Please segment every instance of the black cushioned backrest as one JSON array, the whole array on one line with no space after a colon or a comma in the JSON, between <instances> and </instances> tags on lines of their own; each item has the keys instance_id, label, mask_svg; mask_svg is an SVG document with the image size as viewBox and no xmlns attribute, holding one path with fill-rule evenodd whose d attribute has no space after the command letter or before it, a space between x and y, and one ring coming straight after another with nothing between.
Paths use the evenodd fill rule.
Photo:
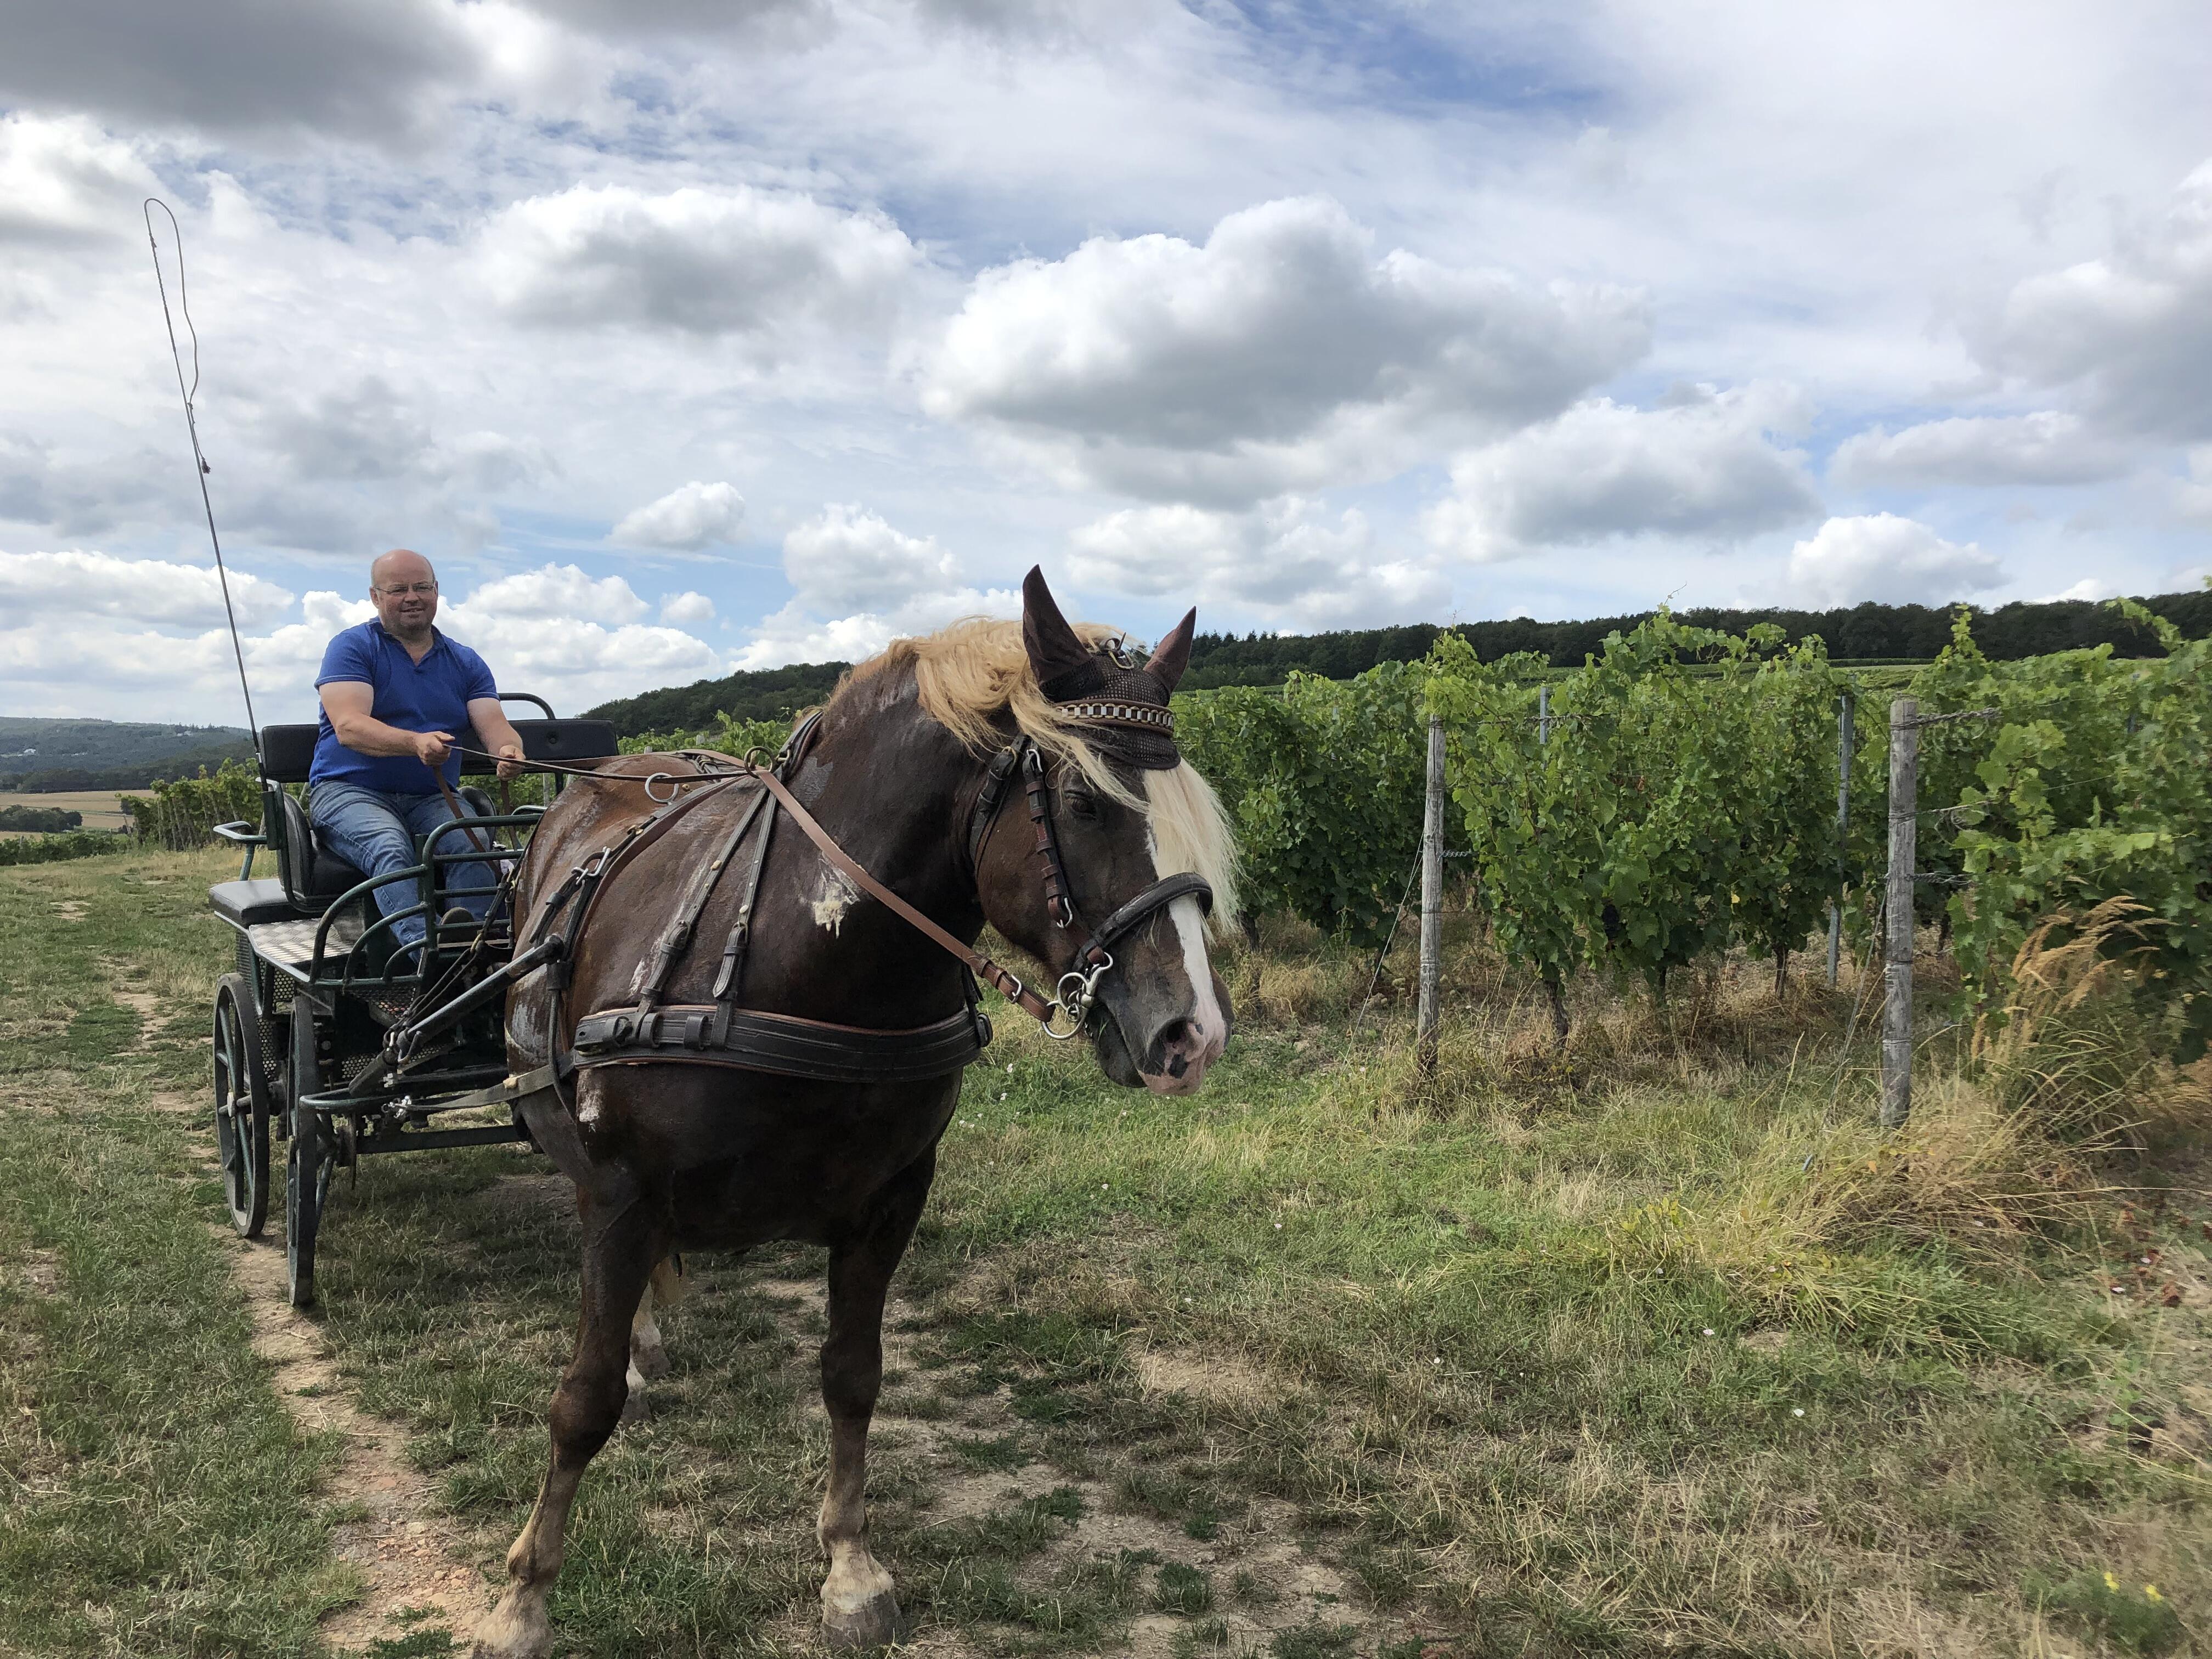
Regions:
<instances>
[{"instance_id":1,"label":"black cushioned backrest","mask_svg":"<svg viewBox=\"0 0 2212 1659\"><path fill-rule=\"evenodd\" d=\"M283 819L282 840L278 849L280 876L288 896L296 902L313 896L313 850L311 830L304 810L294 796L277 791L274 799ZM268 732L297 728L264 728L264 744Z\"/></svg>"},{"instance_id":2,"label":"black cushioned backrest","mask_svg":"<svg viewBox=\"0 0 2212 1659\"><path fill-rule=\"evenodd\" d=\"M279 860L280 874L288 896L302 909L319 910L323 902L340 895L365 878L362 873L324 846L300 802L290 793L276 792L284 825Z\"/></svg>"},{"instance_id":3,"label":"black cushioned backrest","mask_svg":"<svg viewBox=\"0 0 2212 1659\"><path fill-rule=\"evenodd\" d=\"M620 752L617 735L611 723L599 720L569 718L521 720L512 721L528 759L563 764L613 757ZM490 772L492 763L466 760L464 769L470 772ZM470 747L482 749L482 744L470 740Z\"/></svg>"},{"instance_id":4,"label":"black cushioned backrest","mask_svg":"<svg viewBox=\"0 0 2212 1659\"><path fill-rule=\"evenodd\" d=\"M270 725L262 728L263 776L270 781L283 783L304 783L308 778L319 729L319 724Z\"/></svg>"}]
</instances>

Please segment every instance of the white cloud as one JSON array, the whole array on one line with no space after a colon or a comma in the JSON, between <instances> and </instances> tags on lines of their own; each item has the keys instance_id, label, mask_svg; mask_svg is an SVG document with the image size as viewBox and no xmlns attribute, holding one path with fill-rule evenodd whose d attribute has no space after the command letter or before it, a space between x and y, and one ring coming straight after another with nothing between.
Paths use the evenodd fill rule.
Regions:
<instances>
[{"instance_id":1,"label":"white cloud","mask_svg":"<svg viewBox=\"0 0 2212 1659\"><path fill-rule=\"evenodd\" d=\"M1776 449L1769 434L1802 426L1806 401L1790 387L1762 386L1718 392L1708 387L1686 388L1672 405L1644 411L1598 398L1457 459L1452 464L1453 495L1428 512L1424 526L1431 542L1461 557L1485 562L1524 556L1550 546L1585 544L1612 537L1648 535L1731 538L1789 525L1819 513L1821 506L1797 452Z\"/></svg>"},{"instance_id":2,"label":"white cloud","mask_svg":"<svg viewBox=\"0 0 2212 1659\"><path fill-rule=\"evenodd\" d=\"M90 108L120 118L191 125L229 133L306 126L376 139L415 136L431 118L437 94L459 90L475 80L482 66L461 20L465 9L441 0L319 0L313 5L269 3L269 0L202 0L188 7L119 0L71 0L69 4L10 9L7 52L0 58L0 95L30 106Z\"/></svg>"},{"instance_id":3,"label":"white cloud","mask_svg":"<svg viewBox=\"0 0 2212 1659\"><path fill-rule=\"evenodd\" d=\"M924 369L923 406L943 419L981 422L1038 456L1066 478L1147 496L1236 501L1310 484L1397 472L1437 436L1492 432L1550 414L1644 356L1650 332L1644 301L1622 287L1559 283L1539 289L1501 272L1446 266L1400 249L1375 258L1371 236L1331 199L1272 201L1224 217L1202 246L1169 235L1091 239L1059 262L1024 259L981 273Z\"/></svg>"},{"instance_id":4,"label":"white cloud","mask_svg":"<svg viewBox=\"0 0 2212 1659\"><path fill-rule=\"evenodd\" d=\"M605 37L647 36L707 37L732 34L744 36L749 45L763 41L793 46L818 41L835 30L835 15L827 0L526 0L532 9Z\"/></svg>"},{"instance_id":5,"label":"white cloud","mask_svg":"<svg viewBox=\"0 0 2212 1659\"><path fill-rule=\"evenodd\" d=\"M2205 161L2185 178L2161 215L2118 228L2108 254L2025 280L2014 286L1994 315L1978 319L1969 334L1977 353L1991 368L2038 386L2073 388L2103 430L2191 442L2212 437L2212 161Z\"/></svg>"},{"instance_id":6,"label":"white cloud","mask_svg":"<svg viewBox=\"0 0 2212 1659\"><path fill-rule=\"evenodd\" d=\"M892 611L922 594L945 590L956 583L956 560L932 538L914 538L897 530L880 516L850 504L831 504L786 534L783 568L805 607L817 611Z\"/></svg>"},{"instance_id":7,"label":"white cloud","mask_svg":"<svg viewBox=\"0 0 2212 1659\"><path fill-rule=\"evenodd\" d=\"M0 700L13 710L40 710L123 720L145 720L152 709L165 716L243 725L244 716L230 635L221 623L219 599L211 613L218 625L204 626L209 614L187 602L167 606L157 598L137 615L68 606L46 611L0 611L0 616L20 617L27 625L0 627ZM374 614L367 600L348 601L330 592L312 592L301 601L302 619L258 635L251 630L271 619L265 604L251 619L241 616L243 648L259 718L265 723L312 718L315 704L311 681L331 635ZM158 562L117 560L127 571L112 571L158 597L176 581ZM198 628L189 634L161 631L169 625Z\"/></svg>"},{"instance_id":8,"label":"white cloud","mask_svg":"<svg viewBox=\"0 0 2212 1659\"><path fill-rule=\"evenodd\" d=\"M1983 416L1954 417L1917 424L1893 434L1878 426L1846 440L1837 447L1830 464L1831 476L1844 483L1915 485L2065 485L2093 483L2124 475L2131 465L2128 449L2098 436L2076 414L2049 410L2008 417Z\"/></svg>"},{"instance_id":9,"label":"white cloud","mask_svg":"<svg viewBox=\"0 0 2212 1659\"><path fill-rule=\"evenodd\" d=\"M803 194L765 191L744 185L712 189L690 186L656 195L623 185L580 185L559 194L533 198L502 210L486 228L478 245L479 271L498 305L521 321L569 328L626 326L739 337L761 358L782 358L795 349L787 331L801 324L872 330L888 322L919 252L881 212L842 210Z\"/></svg>"},{"instance_id":10,"label":"white cloud","mask_svg":"<svg viewBox=\"0 0 2212 1659\"><path fill-rule=\"evenodd\" d=\"M453 632L485 657L502 690L534 692L548 697L557 708L571 714L614 696L719 675L727 669L715 651L689 633L672 628L629 623L611 627L571 616L534 617L489 614L472 609L455 616Z\"/></svg>"},{"instance_id":11,"label":"white cloud","mask_svg":"<svg viewBox=\"0 0 2212 1659\"><path fill-rule=\"evenodd\" d=\"M661 619L665 623L677 625L702 623L714 619L717 612L713 600L704 594L692 590L664 598L660 608Z\"/></svg>"},{"instance_id":12,"label":"white cloud","mask_svg":"<svg viewBox=\"0 0 2212 1659\"><path fill-rule=\"evenodd\" d=\"M2118 596L2121 590L2108 581L2097 577L2087 577L2060 592L2042 596L2040 603L2078 601L2099 602Z\"/></svg>"},{"instance_id":13,"label":"white cloud","mask_svg":"<svg viewBox=\"0 0 2212 1659\"><path fill-rule=\"evenodd\" d=\"M695 480L625 515L614 527L607 539L618 544L698 552L709 545L733 542L745 516L745 501L734 485L726 482L707 483Z\"/></svg>"},{"instance_id":14,"label":"white cloud","mask_svg":"<svg viewBox=\"0 0 2212 1659\"><path fill-rule=\"evenodd\" d=\"M526 621L584 617L621 624L636 622L647 613L648 606L620 575L593 580L574 564L550 565L502 577L480 586L462 600L443 607L441 613L463 628L490 619Z\"/></svg>"},{"instance_id":15,"label":"white cloud","mask_svg":"<svg viewBox=\"0 0 2212 1659\"><path fill-rule=\"evenodd\" d=\"M133 227L137 204L157 188L157 180L132 147L107 135L88 119L73 115L48 119L16 112L0 118L0 242L32 240L71 242L123 236Z\"/></svg>"},{"instance_id":16,"label":"white cloud","mask_svg":"<svg viewBox=\"0 0 2212 1659\"><path fill-rule=\"evenodd\" d=\"M2176 482L2173 487L2173 507L2183 520L2212 527L2212 444L2193 448L2187 456L2188 476Z\"/></svg>"},{"instance_id":17,"label":"white cloud","mask_svg":"<svg viewBox=\"0 0 2212 1659\"><path fill-rule=\"evenodd\" d=\"M1449 603L1449 585L1430 562L1382 555L1365 516L1354 508L1330 520L1323 502L1289 495L1244 513L1220 512L1182 504L1120 510L1075 532L1067 572L1079 586L1149 597L1187 595L1202 604L1226 604L1312 626L1336 628L1413 620L1431 615Z\"/></svg>"},{"instance_id":18,"label":"white cloud","mask_svg":"<svg viewBox=\"0 0 2212 1659\"><path fill-rule=\"evenodd\" d=\"M892 609L824 620L813 617L796 600L763 619L752 631L752 641L732 658L732 668L763 669L803 662L859 661L880 652L895 638L926 633L970 616L1014 617L1021 615L1021 595L1012 590L963 588L917 596Z\"/></svg>"},{"instance_id":19,"label":"white cloud","mask_svg":"<svg viewBox=\"0 0 2212 1659\"><path fill-rule=\"evenodd\" d=\"M1807 604L1817 607L1838 607L1862 602L1942 604L2000 586L2007 578L1997 559L1973 544L1954 544L1917 520L1886 514L1829 519L1810 539L1796 542L1790 559L1789 584Z\"/></svg>"},{"instance_id":20,"label":"white cloud","mask_svg":"<svg viewBox=\"0 0 2212 1659\"><path fill-rule=\"evenodd\" d=\"M960 580L957 561L932 537L913 537L858 505L830 503L792 529L784 538L784 568L796 597L749 629L750 640L732 658L732 667L754 670L798 662L860 660L879 651L896 637L927 632L969 615L1018 616L1019 594L1006 589L980 590Z\"/></svg>"},{"instance_id":21,"label":"white cloud","mask_svg":"<svg viewBox=\"0 0 2212 1659\"><path fill-rule=\"evenodd\" d=\"M221 577L216 568L119 556L100 551L0 552L0 629L45 628L88 616L151 625L204 628L223 623L225 613ZM295 596L283 586L234 568L228 574L231 601L242 628L254 628L274 620L289 609Z\"/></svg>"},{"instance_id":22,"label":"white cloud","mask_svg":"<svg viewBox=\"0 0 2212 1659\"><path fill-rule=\"evenodd\" d=\"M137 214L151 174L182 218L205 378L198 405L226 548L286 588L359 588L368 554L398 542L432 554L454 591L553 561L641 581L606 532L685 480L742 483L741 543L775 542L830 501L853 501L958 554L958 572L829 607L801 598L793 626L881 640L906 594L988 590L1121 509L1189 507L1218 557L1188 568L1213 627L1328 625L1335 600L1449 611L1420 523L1451 463L1599 398L1642 410L1571 489L1529 441L1494 513L1471 515L1486 546L1555 527L1568 554L1482 567L1482 610L1591 616L1646 602L1656 548L1595 526L1659 522L1701 542L1684 600L1734 597L1820 517L1741 550L1686 523L1760 500L1758 450L1725 448L1674 498L1661 386L1789 380L1814 390L1813 448L1889 423L1850 453L1888 469L1844 511L1905 510L2018 568L2022 593L2062 587L2090 568L2138 587L2200 560L2212 470L2179 463L2203 374L2201 186L2174 187L2209 152L2199 117L2212 23L2181 0L2158 0L2121 30L2089 8L2010 28L1993 0L1885 15L1713 0L1693 30L1630 8L1389 7L1387 29L1341 8L1191 6L1163 0L343 0L287 10L271 0L91 0L15 11L1 55L0 547L85 548L189 564L205 550ZM194 624L87 617L23 647L56 650L101 629L114 668L0 685L0 705L82 703L163 661L177 673L100 710L235 715L223 641ZM2033 410L2073 416L2129 465L2029 524L1934 468L2045 475L2087 464L2023 428L1944 422ZM742 555L686 565L722 647L791 591ZM260 677L322 645L297 608L248 634ZM1143 520L1128 585L1165 582L1146 617L1180 611L1181 587L1140 556L1174 526ZM817 27L802 61L763 48L763 19ZM1285 494L1311 503L1288 533L1267 522ZM1798 435L1759 435L1786 462Z\"/></svg>"}]
</instances>

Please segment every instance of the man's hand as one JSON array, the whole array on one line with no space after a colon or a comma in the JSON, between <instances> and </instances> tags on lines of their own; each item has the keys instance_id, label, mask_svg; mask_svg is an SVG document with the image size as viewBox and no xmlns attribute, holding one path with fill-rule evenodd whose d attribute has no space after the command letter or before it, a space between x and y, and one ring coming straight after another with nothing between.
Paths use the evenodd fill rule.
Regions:
<instances>
[{"instance_id":1,"label":"man's hand","mask_svg":"<svg viewBox=\"0 0 2212 1659\"><path fill-rule=\"evenodd\" d=\"M412 749L415 755L426 766L434 769L441 766L447 757L453 740L451 734L442 732L413 733Z\"/></svg>"},{"instance_id":2,"label":"man's hand","mask_svg":"<svg viewBox=\"0 0 2212 1659\"><path fill-rule=\"evenodd\" d=\"M496 770L500 779L509 779L520 774L525 756L521 746L515 743L501 744L497 750L499 760Z\"/></svg>"}]
</instances>

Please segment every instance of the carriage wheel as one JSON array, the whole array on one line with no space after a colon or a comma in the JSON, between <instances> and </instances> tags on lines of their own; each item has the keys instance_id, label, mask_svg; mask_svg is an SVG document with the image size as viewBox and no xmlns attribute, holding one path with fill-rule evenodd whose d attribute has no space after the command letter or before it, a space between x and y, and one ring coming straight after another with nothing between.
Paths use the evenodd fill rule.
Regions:
<instances>
[{"instance_id":1,"label":"carriage wheel","mask_svg":"<svg viewBox=\"0 0 2212 1659\"><path fill-rule=\"evenodd\" d=\"M326 1202L335 1152L333 1140L319 1112L301 1103L302 1097L319 1091L321 1082L313 1007L303 1000L295 1000L289 1068L291 1132L287 1160L286 1231L289 1303L295 1307L307 1307L314 1301L314 1262L317 1232Z\"/></svg>"},{"instance_id":2,"label":"carriage wheel","mask_svg":"<svg viewBox=\"0 0 2212 1659\"><path fill-rule=\"evenodd\" d=\"M270 1167L270 1096L261 1059L261 1035L251 994L241 975L231 973L219 979L215 1005L213 1032L215 1124L222 1179L234 1230L243 1237L258 1237L266 1222Z\"/></svg>"}]
</instances>

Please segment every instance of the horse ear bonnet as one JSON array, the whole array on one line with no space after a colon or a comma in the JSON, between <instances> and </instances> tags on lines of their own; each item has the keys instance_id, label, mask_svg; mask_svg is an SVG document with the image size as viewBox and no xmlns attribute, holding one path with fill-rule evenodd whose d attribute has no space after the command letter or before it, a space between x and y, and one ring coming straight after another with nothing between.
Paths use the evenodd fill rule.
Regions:
<instances>
[{"instance_id":1,"label":"horse ear bonnet","mask_svg":"<svg viewBox=\"0 0 2212 1659\"><path fill-rule=\"evenodd\" d=\"M1196 611L1188 613L1139 666L1117 641L1093 648L1084 645L1060 612L1038 568L1033 568L1024 580L1024 635L1029 658L1046 698L1069 709L1085 726L1086 738L1109 757L1143 769L1170 770L1181 763L1169 699L1187 664Z\"/></svg>"}]
</instances>

